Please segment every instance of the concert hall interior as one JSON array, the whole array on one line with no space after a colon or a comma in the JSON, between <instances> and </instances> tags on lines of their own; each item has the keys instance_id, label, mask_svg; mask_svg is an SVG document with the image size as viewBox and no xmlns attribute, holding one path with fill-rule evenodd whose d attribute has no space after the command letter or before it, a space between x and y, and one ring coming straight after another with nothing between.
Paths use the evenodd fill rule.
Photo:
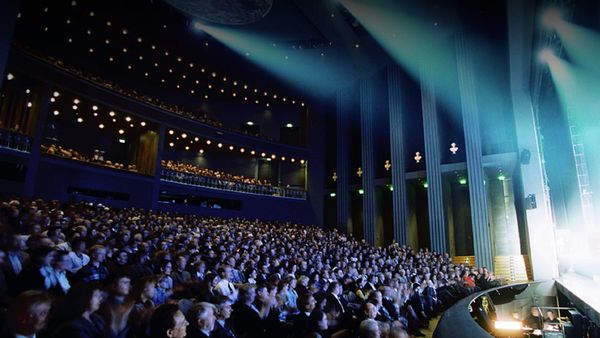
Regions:
<instances>
[{"instance_id":1,"label":"concert hall interior","mask_svg":"<svg viewBox=\"0 0 600 338\"><path fill-rule=\"evenodd\" d=\"M391 0L4 0L0 2L0 337L240 337L244 338L365 337L600 337L600 214L600 90L600 3L590 0L395 1Z\"/></svg>"}]
</instances>

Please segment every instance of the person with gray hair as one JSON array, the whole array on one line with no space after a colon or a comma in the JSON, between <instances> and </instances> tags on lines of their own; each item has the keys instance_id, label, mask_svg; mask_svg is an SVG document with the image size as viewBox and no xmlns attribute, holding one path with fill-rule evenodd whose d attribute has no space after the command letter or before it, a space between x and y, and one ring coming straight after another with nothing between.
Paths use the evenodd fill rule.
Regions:
<instances>
[{"instance_id":1,"label":"person with gray hair","mask_svg":"<svg viewBox=\"0 0 600 338\"><path fill-rule=\"evenodd\" d=\"M367 320L363 320L360 324L359 329L360 338L380 338L381 336L381 331L379 325L377 321L373 319L365 319Z\"/></svg>"},{"instance_id":2,"label":"person with gray hair","mask_svg":"<svg viewBox=\"0 0 600 338\"><path fill-rule=\"evenodd\" d=\"M214 330L215 326L216 318L215 313L216 309L214 305L210 303L206 302L200 302L191 308L188 313L188 320L190 323L191 328L187 334L187 337L196 338L207 338L211 336L211 332Z\"/></svg>"}]
</instances>

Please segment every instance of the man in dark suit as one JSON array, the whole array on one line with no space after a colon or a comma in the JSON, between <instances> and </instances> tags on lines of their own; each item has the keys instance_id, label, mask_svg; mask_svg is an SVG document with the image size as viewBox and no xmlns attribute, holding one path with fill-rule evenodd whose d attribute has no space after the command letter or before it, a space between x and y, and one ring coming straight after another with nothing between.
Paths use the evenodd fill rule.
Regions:
<instances>
[{"instance_id":1,"label":"man in dark suit","mask_svg":"<svg viewBox=\"0 0 600 338\"><path fill-rule=\"evenodd\" d=\"M188 322L190 323L190 327L187 331L187 337L194 338L207 338L212 337L211 333L212 333L215 327L216 318L215 315L215 307L210 303L202 302L197 304L190 309L188 313Z\"/></svg>"},{"instance_id":2,"label":"man in dark suit","mask_svg":"<svg viewBox=\"0 0 600 338\"><path fill-rule=\"evenodd\" d=\"M304 294L300 294L297 300L297 305L300 312L291 319L293 326L294 338L303 338L308 332L309 317L316 306L316 301L314 297L309 292Z\"/></svg>"},{"instance_id":3,"label":"man in dark suit","mask_svg":"<svg viewBox=\"0 0 600 338\"><path fill-rule=\"evenodd\" d=\"M224 296L220 296L216 303L216 321L214 330L212 333L211 337L218 338L237 338L232 328L231 324L229 320L233 312L232 303L229 298Z\"/></svg>"}]
</instances>

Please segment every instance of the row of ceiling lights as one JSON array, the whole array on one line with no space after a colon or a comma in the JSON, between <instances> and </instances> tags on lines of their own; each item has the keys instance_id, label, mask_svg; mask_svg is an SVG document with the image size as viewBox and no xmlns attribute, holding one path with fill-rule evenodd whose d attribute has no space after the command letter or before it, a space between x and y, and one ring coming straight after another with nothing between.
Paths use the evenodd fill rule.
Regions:
<instances>
[{"instance_id":1,"label":"row of ceiling lights","mask_svg":"<svg viewBox=\"0 0 600 338\"><path fill-rule=\"evenodd\" d=\"M279 98L282 102L290 102L294 105L298 102L294 99L289 99L286 97L275 94L269 95L268 91L261 91L255 87L252 91L260 96L260 92L269 99L272 97L275 101ZM242 98L246 101L251 100L247 95L238 94L234 87L233 89L229 90L232 97L238 97ZM190 68L195 68L195 63L184 61L182 57L177 57L176 60L179 63L187 63ZM210 74L215 80L218 73L209 71L202 67L199 72ZM126 27L121 30L122 35L126 36L129 35L129 31ZM136 41L140 44L144 44L144 39L141 37L137 37ZM103 42L107 45L111 44L111 40L107 38L103 39ZM150 48L154 51L158 50L156 44L150 44ZM242 85L240 83L240 87L247 91L250 87L246 84ZM181 78L185 80L189 77L192 78L187 74L182 74ZM120 51L126 53L130 50L124 46ZM232 85L237 87L240 81L234 80ZM115 56L109 56L109 62L115 61ZM228 76L223 76L222 78L223 82L228 82ZM130 64L126 68L132 71L135 67ZM213 84L208 84L208 88L210 89L217 88ZM88 35L92 35L92 31L88 29L84 32ZM143 73L145 77L149 77L151 74L147 71ZM112 26L112 21L106 21L106 26ZM95 49L91 47L87 50L91 53L94 53ZM219 92L225 94L226 90L220 87ZM256 104L260 104L261 100L255 98L254 101ZM136 58L139 60L144 60L144 56L140 55ZM153 64L155 68L159 67L159 62L154 62ZM195 94L197 89L191 89L189 93ZM167 51L163 51L165 56L169 56L171 54ZM181 85L177 82L175 88L181 89ZM44 26L43 30L46 32L49 30L48 26ZM165 83L166 79L164 78L160 78L161 83ZM196 79L195 84L200 86L200 81ZM91 17L95 16L95 12L89 12ZM73 38L67 38L69 43L73 42ZM173 73L173 68L168 68L169 73ZM270 107L270 102L265 102L266 107ZM305 102L300 102L301 107L305 106ZM45 14L48 12L48 6L44 10ZM66 23L69 24L71 23L70 19L67 19ZM204 94L204 98L208 99L208 94ZM19 14L20 19L23 15Z\"/></svg>"}]
</instances>

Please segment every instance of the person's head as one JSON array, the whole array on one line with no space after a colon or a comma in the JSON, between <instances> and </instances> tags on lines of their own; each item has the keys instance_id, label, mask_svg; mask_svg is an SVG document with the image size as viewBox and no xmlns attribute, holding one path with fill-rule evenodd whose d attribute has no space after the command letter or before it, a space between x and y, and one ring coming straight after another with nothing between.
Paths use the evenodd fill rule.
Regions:
<instances>
[{"instance_id":1,"label":"person's head","mask_svg":"<svg viewBox=\"0 0 600 338\"><path fill-rule=\"evenodd\" d=\"M114 275L111 280L109 287L110 290L113 295L119 297L124 297L130 295L131 282L131 278L126 274L120 273Z\"/></svg>"},{"instance_id":2,"label":"person's head","mask_svg":"<svg viewBox=\"0 0 600 338\"><path fill-rule=\"evenodd\" d=\"M231 300L228 297L224 296L220 296L215 304L216 306L216 315L217 319L222 320L226 320L230 318L233 311L232 304Z\"/></svg>"},{"instance_id":3,"label":"person's head","mask_svg":"<svg viewBox=\"0 0 600 338\"><path fill-rule=\"evenodd\" d=\"M377 317L378 311L378 307L370 301L368 302L366 302L363 307L363 313L365 317L370 319L374 319Z\"/></svg>"},{"instance_id":4,"label":"person's head","mask_svg":"<svg viewBox=\"0 0 600 338\"><path fill-rule=\"evenodd\" d=\"M193 326L206 331L211 332L214 328L215 323L216 319L215 312L215 307L213 304L206 302L202 302L193 306L188 313L188 320Z\"/></svg>"},{"instance_id":5,"label":"person's head","mask_svg":"<svg viewBox=\"0 0 600 338\"><path fill-rule=\"evenodd\" d=\"M185 256L181 255L176 257L176 267L178 271L184 271L187 265L187 260Z\"/></svg>"},{"instance_id":6,"label":"person's head","mask_svg":"<svg viewBox=\"0 0 600 338\"><path fill-rule=\"evenodd\" d=\"M308 324L308 325L310 332L323 332L327 330L328 328L328 321L326 313L320 310L316 310L311 313L309 317Z\"/></svg>"},{"instance_id":7,"label":"person's head","mask_svg":"<svg viewBox=\"0 0 600 338\"><path fill-rule=\"evenodd\" d=\"M127 264L128 262L128 254L126 251L122 250L118 252L115 258L116 263L120 266L123 266Z\"/></svg>"},{"instance_id":8,"label":"person's head","mask_svg":"<svg viewBox=\"0 0 600 338\"><path fill-rule=\"evenodd\" d=\"M217 272L221 278L222 279L226 279L230 281L231 280L233 276L232 272L232 268L230 265L226 264L219 267Z\"/></svg>"},{"instance_id":9,"label":"person's head","mask_svg":"<svg viewBox=\"0 0 600 338\"><path fill-rule=\"evenodd\" d=\"M174 304L164 304L158 307L157 307L152 316L150 324L152 338L184 338L187 333L186 327L190 324L186 320L184 315L179 309L178 305Z\"/></svg>"},{"instance_id":10,"label":"person's head","mask_svg":"<svg viewBox=\"0 0 600 338\"><path fill-rule=\"evenodd\" d=\"M91 261L99 263L103 263L105 261L106 257L106 250L104 246L100 245L95 245L90 248L90 257Z\"/></svg>"},{"instance_id":11,"label":"person's head","mask_svg":"<svg viewBox=\"0 0 600 338\"><path fill-rule=\"evenodd\" d=\"M552 310L548 310L546 313L547 317L548 320L552 320L555 319L555 316L553 311Z\"/></svg>"},{"instance_id":12,"label":"person's head","mask_svg":"<svg viewBox=\"0 0 600 338\"><path fill-rule=\"evenodd\" d=\"M156 293L156 286L158 278L154 276L146 276L141 278L137 281L133 290L132 294L136 301L144 301L152 299Z\"/></svg>"},{"instance_id":13,"label":"person's head","mask_svg":"<svg viewBox=\"0 0 600 338\"><path fill-rule=\"evenodd\" d=\"M32 250L31 256L31 260L38 266L47 266L51 265L54 259L56 253L53 247L47 246L39 246Z\"/></svg>"},{"instance_id":14,"label":"person's head","mask_svg":"<svg viewBox=\"0 0 600 338\"><path fill-rule=\"evenodd\" d=\"M313 311L315 309L316 305L316 301L312 294L308 293L306 293L298 296L297 303L298 308L300 311L309 313Z\"/></svg>"},{"instance_id":15,"label":"person's head","mask_svg":"<svg viewBox=\"0 0 600 338\"><path fill-rule=\"evenodd\" d=\"M539 310L537 306L532 306L531 309L531 315L534 317L539 317L540 313L539 314Z\"/></svg>"},{"instance_id":16,"label":"person's head","mask_svg":"<svg viewBox=\"0 0 600 338\"><path fill-rule=\"evenodd\" d=\"M13 300L7 314L7 321L10 331L14 334L19 334L25 336L30 336L39 332L45 328L52 301L50 296L47 293L36 290L29 290L20 294Z\"/></svg>"},{"instance_id":17,"label":"person's head","mask_svg":"<svg viewBox=\"0 0 600 338\"><path fill-rule=\"evenodd\" d=\"M256 297L256 285L252 284L243 284L239 289L238 300L242 303L246 304L250 304L254 302Z\"/></svg>"},{"instance_id":18,"label":"person's head","mask_svg":"<svg viewBox=\"0 0 600 338\"><path fill-rule=\"evenodd\" d=\"M68 303L73 310L75 314L80 315L86 312L93 313L99 309L103 299L104 295L100 284L92 282L83 282L75 285L70 289L67 295Z\"/></svg>"},{"instance_id":19,"label":"person's head","mask_svg":"<svg viewBox=\"0 0 600 338\"><path fill-rule=\"evenodd\" d=\"M71 261L70 257L67 255L70 254L66 251L61 250L56 252L53 263L54 269L58 271L64 271L68 268L70 267Z\"/></svg>"},{"instance_id":20,"label":"person's head","mask_svg":"<svg viewBox=\"0 0 600 338\"><path fill-rule=\"evenodd\" d=\"M359 327L360 337L363 338L380 338L381 336L381 332L379 327L378 322L373 319L366 319L361 322Z\"/></svg>"}]
</instances>

